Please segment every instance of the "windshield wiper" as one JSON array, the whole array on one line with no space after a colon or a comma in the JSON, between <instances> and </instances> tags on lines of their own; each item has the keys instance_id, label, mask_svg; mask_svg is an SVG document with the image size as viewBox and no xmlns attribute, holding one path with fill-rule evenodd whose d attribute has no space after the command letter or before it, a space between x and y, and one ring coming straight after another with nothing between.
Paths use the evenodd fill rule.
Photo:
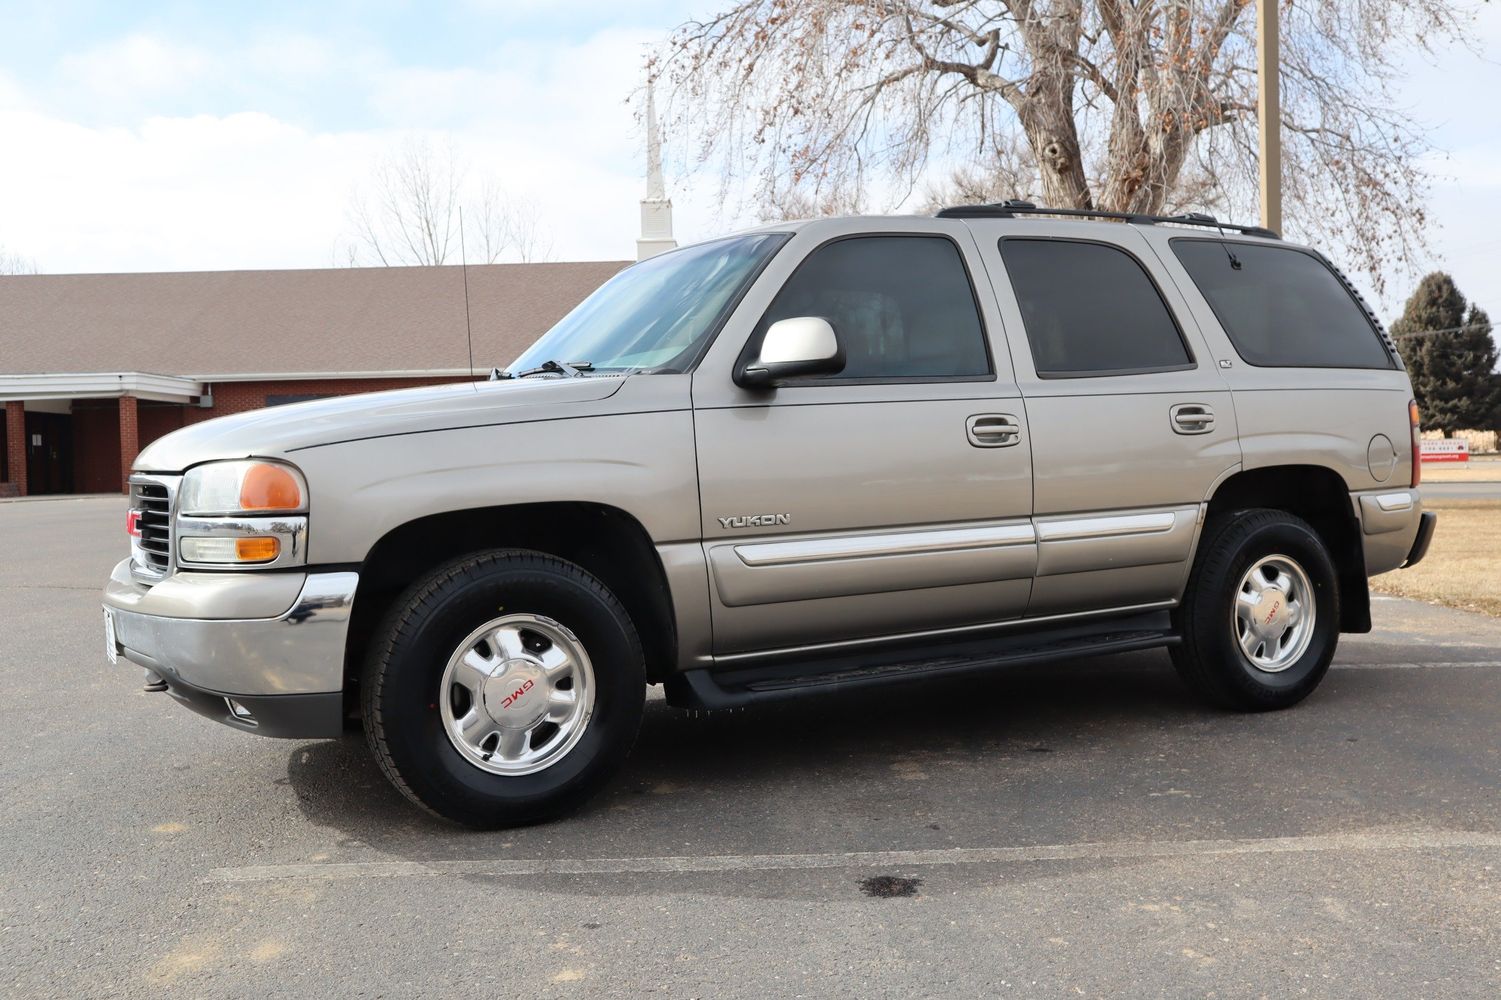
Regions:
<instances>
[{"instance_id":1,"label":"windshield wiper","mask_svg":"<svg viewBox=\"0 0 1501 1000\"><path fill-rule=\"evenodd\" d=\"M537 367L514 373L493 367L488 378L492 381L523 378L541 374L560 374L570 378L584 377L584 373L593 370L593 364L587 361L563 362L549 360Z\"/></svg>"}]
</instances>

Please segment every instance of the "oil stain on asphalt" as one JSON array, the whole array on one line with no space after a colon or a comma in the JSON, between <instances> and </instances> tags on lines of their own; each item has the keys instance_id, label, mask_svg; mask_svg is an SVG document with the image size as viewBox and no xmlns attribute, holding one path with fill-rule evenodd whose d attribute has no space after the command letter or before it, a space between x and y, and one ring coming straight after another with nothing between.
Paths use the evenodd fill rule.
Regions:
<instances>
[{"instance_id":1,"label":"oil stain on asphalt","mask_svg":"<svg viewBox=\"0 0 1501 1000\"><path fill-rule=\"evenodd\" d=\"M884 875L867 878L861 881L860 888L865 895L876 898L895 898L916 896L918 887L923 883L921 878Z\"/></svg>"}]
</instances>

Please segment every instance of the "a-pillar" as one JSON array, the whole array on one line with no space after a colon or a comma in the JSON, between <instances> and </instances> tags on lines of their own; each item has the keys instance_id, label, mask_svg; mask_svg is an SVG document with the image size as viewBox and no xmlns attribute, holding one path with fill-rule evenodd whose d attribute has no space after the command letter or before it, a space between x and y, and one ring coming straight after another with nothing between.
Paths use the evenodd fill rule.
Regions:
<instances>
[{"instance_id":1,"label":"a-pillar","mask_svg":"<svg viewBox=\"0 0 1501 1000\"><path fill-rule=\"evenodd\" d=\"M6 409L6 443L9 474L8 485L14 488L14 495L27 496L27 469L26 436L24 403L20 401L7 401L5 405Z\"/></svg>"},{"instance_id":2,"label":"a-pillar","mask_svg":"<svg viewBox=\"0 0 1501 1000\"><path fill-rule=\"evenodd\" d=\"M122 492L128 493L129 489L128 481L133 463L139 452L138 412L137 399L131 396L122 396L119 400L120 454L121 486Z\"/></svg>"}]
</instances>

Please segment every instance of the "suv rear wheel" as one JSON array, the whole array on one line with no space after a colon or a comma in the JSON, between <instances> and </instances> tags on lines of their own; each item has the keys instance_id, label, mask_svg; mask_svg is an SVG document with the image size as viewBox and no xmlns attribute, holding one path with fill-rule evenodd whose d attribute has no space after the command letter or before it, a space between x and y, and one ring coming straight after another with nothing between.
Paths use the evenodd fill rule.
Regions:
<instances>
[{"instance_id":1,"label":"suv rear wheel","mask_svg":"<svg viewBox=\"0 0 1501 1000\"><path fill-rule=\"evenodd\" d=\"M499 550L469 556L440 568L414 585L394 605L368 657L361 687L367 738L385 775L408 797L438 815L470 826L491 828L539 821L572 810L595 792L621 764L634 742L644 709L645 675L640 643L632 621L612 592L582 568L549 555L521 550Z\"/></svg>"},{"instance_id":2,"label":"suv rear wheel","mask_svg":"<svg viewBox=\"0 0 1501 1000\"><path fill-rule=\"evenodd\" d=\"M1175 616L1182 643L1171 651L1176 669L1191 689L1215 705L1245 711L1286 708L1302 700L1321 682L1336 649L1340 620L1338 578L1323 540L1306 522L1281 510L1256 509L1235 512L1212 521L1206 529L1183 602Z\"/></svg>"}]
</instances>

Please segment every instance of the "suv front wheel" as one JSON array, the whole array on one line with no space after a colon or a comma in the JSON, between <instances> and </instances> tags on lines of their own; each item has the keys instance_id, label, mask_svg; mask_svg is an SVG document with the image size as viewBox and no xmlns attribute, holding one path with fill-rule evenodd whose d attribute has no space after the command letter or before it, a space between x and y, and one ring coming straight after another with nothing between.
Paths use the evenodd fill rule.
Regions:
<instances>
[{"instance_id":1,"label":"suv front wheel","mask_svg":"<svg viewBox=\"0 0 1501 1000\"><path fill-rule=\"evenodd\" d=\"M1220 706L1248 712L1293 706L1313 691L1326 673L1337 646L1340 616L1338 578L1322 538L1304 521L1283 511L1255 508L1216 518L1207 526L1182 604L1174 616L1182 643L1171 651L1174 665L1191 690Z\"/></svg>"},{"instance_id":2,"label":"suv front wheel","mask_svg":"<svg viewBox=\"0 0 1501 1000\"><path fill-rule=\"evenodd\" d=\"M499 549L470 556L437 569L398 598L369 653L360 692L367 738L384 773L405 795L434 813L469 826L494 828L538 821L570 811L594 793L621 764L634 742L644 709L645 675L642 652L634 624L612 592L579 566L539 552Z\"/></svg>"}]
</instances>

